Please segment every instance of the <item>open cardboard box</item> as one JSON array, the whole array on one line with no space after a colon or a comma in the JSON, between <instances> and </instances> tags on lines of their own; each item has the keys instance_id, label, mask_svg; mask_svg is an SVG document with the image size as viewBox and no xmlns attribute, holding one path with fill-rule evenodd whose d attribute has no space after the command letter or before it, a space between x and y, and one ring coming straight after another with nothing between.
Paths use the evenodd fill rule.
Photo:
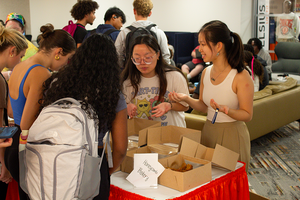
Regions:
<instances>
[{"instance_id":1,"label":"open cardboard box","mask_svg":"<svg viewBox=\"0 0 300 200\"><path fill-rule=\"evenodd\" d=\"M212 170L210 161L192 157L185 155L181 152L177 155L168 157L158 160L165 168L164 172L160 176L158 179L158 183L167 187L183 192L190 189L198 186L207 182L211 181L212 177ZM193 164L193 169L189 171L184 172L174 171L172 168L178 169L184 161L187 164Z\"/></svg>"},{"instance_id":2,"label":"open cardboard box","mask_svg":"<svg viewBox=\"0 0 300 200\"><path fill-rule=\"evenodd\" d=\"M169 125L169 126L150 128L148 129L147 140L147 145L155 144L172 143L180 145L181 143L182 137L185 137L190 139L197 143L200 143L201 139L201 131L193 129L186 128Z\"/></svg>"},{"instance_id":3,"label":"open cardboard box","mask_svg":"<svg viewBox=\"0 0 300 200\"><path fill-rule=\"evenodd\" d=\"M142 146L147 144L147 133L149 128L157 127L161 127L161 122L157 121L148 120L144 119L134 118L133 119L129 119L127 120L127 124L128 136L130 136L135 135L139 137L138 142L138 146Z\"/></svg>"},{"instance_id":4,"label":"open cardboard box","mask_svg":"<svg viewBox=\"0 0 300 200\"><path fill-rule=\"evenodd\" d=\"M175 126L155 127L151 126L151 127L142 130L139 135L147 136L146 139L148 145L137 149L128 150L126 156L123 161L120 168L122 172L130 173L133 169L133 155L136 153L150 153L154 152L159 154L159 158L162 155L172 155L177 154L178 150L175 153L173 147L164 146L163 149L159 148L157 144L170 143L176 144L179 146L181 143L182 136L190 138L196 142L200 142L201 136L201 131L185 128ZM138 124L140 120L136 120L136 124ZM164 153L168 151L170 153ZM149 119L145 121L150 121ZM139 141L140 143L140 138Z\"/></svg>"},{"instance_id":5,"label":"open cardboard box","mask_svg":"<svg viewBox=\"0 0 300 200\"><path fill-rule=\"evenodd\" d=\"M182 141L181 147L180 149L180 153L181 153L188 156L202 159L207 160L212 162L212 165L227 169L233 171L235 170L236 166L239 156L239 154L226 148L222 146L217 144L215 148L216 149L205 147L205 146L190 139L183 136Z\"/></svg>"}]
</instances>

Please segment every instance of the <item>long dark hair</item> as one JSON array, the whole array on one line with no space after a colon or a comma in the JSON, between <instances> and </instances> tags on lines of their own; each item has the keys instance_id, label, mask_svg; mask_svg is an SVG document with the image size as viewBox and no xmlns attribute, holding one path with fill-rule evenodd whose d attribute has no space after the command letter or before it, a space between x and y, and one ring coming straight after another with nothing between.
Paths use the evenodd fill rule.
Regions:
<instances>
[{"instance_id":1,"label":"long dark hair","mask_svg":"<svg viewBox=\"0 0 300 200\"><path fill-rule=\"evenodd\" d=\"M69 64L64 68L47 80L44 85L44 93L42 107L44 107L52 103L61 98L68 97L72 97L82 101L82 108L90 115L88 116L94 119L98 119L100 131L106 128L111 129L112 123L115 118L116 112L116 107L121 94L120 77L119 79L120 69L117 54L113 41L106 35L94 34L86 40L77 50ZM89 104L94 109L94 113L89 112Z\"/></svg>"},{"instance_id":2,"label":"long dark hair","mask_svg":"<svg viewBox=\"0 0 300 200\"><path fill-rule=\"evenodd\" d=\"M255 75L259 76L259 80L261 84L262 83L264 75L264 70L262 64L255 58L254 58L253 54L249 51L245 50L244 53L245 61L249 67L251 71L252 59L253 61L253 71Z\"/></svg>"},{"instance_id":3,"label":"long dark hair","mask_svg":"<svg viewBox=\"0 0 300 200\"><path fill-rule=\"evenodd\" d=\"M156 39L151 35L141 35L136 38L130 50L130 54L129 58L121 75L121 81L122 85L125 80L130 79L131 85L133 86L135 93L133 98L137 95L140 81L141 81L141 74L140 72L130 58L132 57L134 46L140 44L144 44L148 47L152 49L157 53L161 52L160 46L159 45ZM159 92L159 100L161 100L166 92L167 84L166 73L170 71L178 71L184 76L182 72L176 68L172 66L167 64L164 60L161 53L160 54L155 69L155 71L159 78L160 91Z\"/></svg>"},{"instance_id":4,"label":"long dark hair","mask_svg":"<svg viewBox=\"0 0 300 200\"><path fill-rule=\"evenodd\" d=\"M243 48L243 44L239 35L230 31L226 24L220 21L216 20L207 23L201 28L199 32L204 33L206 42L210 49L212 49L209 43L210 42L211 42L215 45L219 42L223 43L225 47L225 51L228 62L232 68L237 69L238 73L242 72L245 67L243 61L244 61Z\"/></svg>"}]
</instances>

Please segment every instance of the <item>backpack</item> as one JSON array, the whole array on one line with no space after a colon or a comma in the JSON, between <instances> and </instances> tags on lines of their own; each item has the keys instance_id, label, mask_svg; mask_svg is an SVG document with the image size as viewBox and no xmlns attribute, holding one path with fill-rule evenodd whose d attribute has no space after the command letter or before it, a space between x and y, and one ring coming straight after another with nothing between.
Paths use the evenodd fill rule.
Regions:
<instances>
[{"instance_id":1,"label":"backpack","mask_svg":"<svg viewBox=\"0 0 300 200\"><path fill-rule=\"evenodd\" d=\"M29 130L27 141L25 146L25 150L19 152L20 166L20 184L23 190L29 195L30 199L54 199L58 200L73 199L92 199L99 193L100 181L101 180L100 169L105 150L104 149L100 158L98 154L98 127L95 123L94 119L90 119L84 110L81 109L81 104L77 100L70 98L63 98L44 108ZM104 146L108 147L106 151L111 152L108 136ZM111 154L108 157L110 167L112 165Z\"/></svg>"},{"instance_id":2,"label":"backpack","mask_svg":"<svg viewBox=\"0 0 300 200\"><path fill-rule=\"evenodd\" d=\"M127 59L128 61L130 54L130 50L134 42L135 38L141 35L148 34L146 35L151 35L155 37L157 40L157 36L155 32L151 31L151 28L156 26L156 24L151 24L146 27L136 27L132 26L132 25L127 27L130 31L126 36L125 44L126 52L125 64Z\"/></svg>"},{"instance_id":3,"label":"backpack","mask_svg":"<svg viewBox=\"0 0 300 200\"><path fill-rule=\"evenodd\" d=\"M72 20L71 19L68 23L68 25L62 28L64 29L61 30L64 30L70 33L73 38L74 36L74 34L78 26L79 26L85 29L85 27L79 24L74 24Z\"/></svg>"},{"instance_id":4,"label":"backpack","mask_svg":"<svg viewBox=\"0 0 300 200\"><path fill-rule=\"evenodd\" d=\"M120 30L114 29L110 29L108 30L103 33L100 34L108 35L112 40L112 38L110 34L117 31L120 32ZM92 35L97 33L97 29L94 29L90 31L89 30L84 39L84 40L91 36Z\"/></svg>"}]
</instances>

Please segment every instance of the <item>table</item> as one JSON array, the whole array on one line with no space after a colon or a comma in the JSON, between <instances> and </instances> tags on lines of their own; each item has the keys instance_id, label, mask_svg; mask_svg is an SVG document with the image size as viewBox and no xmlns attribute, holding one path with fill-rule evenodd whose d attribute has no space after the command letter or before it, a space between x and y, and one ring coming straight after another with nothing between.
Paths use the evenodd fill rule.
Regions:
<instances>
[{"instance_id":1,"label":"table","mask_svg":"<svg viewBox=\"0 0 300 200\"><path fill-rule=\"evenodd\" d=\"M236 166L236 170L231 172L227 170L212 168L212 181L205 184L199 186L195 188L184 192L180 192L176 190L160 185L156 188L150 189L139 189L135 188L131 183L126 180L128 174L120 171L112 174L111 179L111 183L110 200L134 200L138 200L142 199L149 200L154 199L161 200L165 199L182 200L237 200L241 199L245 200L249 200L249 191L247 174L245 170L245 163L238 162Z\"/></svg>"}]
</instances>

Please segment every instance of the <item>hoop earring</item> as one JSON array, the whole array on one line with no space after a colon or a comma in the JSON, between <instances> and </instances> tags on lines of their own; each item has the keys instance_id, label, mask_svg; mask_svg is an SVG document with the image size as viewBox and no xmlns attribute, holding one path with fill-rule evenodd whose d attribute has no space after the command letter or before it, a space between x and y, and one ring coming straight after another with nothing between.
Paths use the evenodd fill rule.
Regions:
<instances>
[{"instance_id":1,"label":"hoop earring","mask_svg":"<svg viewBox=\"0 0 300 200\"><path fill-rule=\"evenodd\" d=\"M55 60L59 60L61 58L57 55L55 55Z\"/></svg>"}]
</instances>

